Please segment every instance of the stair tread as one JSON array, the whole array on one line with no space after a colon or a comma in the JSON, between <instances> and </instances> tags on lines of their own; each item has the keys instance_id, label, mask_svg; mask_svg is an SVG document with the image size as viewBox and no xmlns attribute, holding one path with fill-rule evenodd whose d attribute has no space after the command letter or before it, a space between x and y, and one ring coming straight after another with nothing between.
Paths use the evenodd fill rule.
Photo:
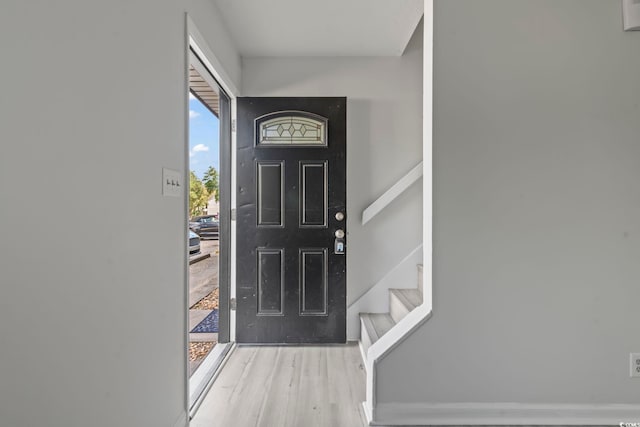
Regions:
<instances>
[{"instance_id":1,"label":"stair tread","mask_svg":"<svg viewBox=\"0 0 640 427\"><path fill-rule=\"evenodd\" d=\"M390 292L396 296L409 311L422 304L423 300L423 297L419 289L390 289Z\"/></svg>"},{"instance_id":2,"label":"stair tread","mask_svg":"<svg viewBox=\"0 0 640 427\"><path fill-rule=\"evenodd\" d=\"M372 344L387 332L395 325L395 321L392 318L389 313L360 313L360 316L367 330L367 332Z\"/></svg>"}]
</instances>

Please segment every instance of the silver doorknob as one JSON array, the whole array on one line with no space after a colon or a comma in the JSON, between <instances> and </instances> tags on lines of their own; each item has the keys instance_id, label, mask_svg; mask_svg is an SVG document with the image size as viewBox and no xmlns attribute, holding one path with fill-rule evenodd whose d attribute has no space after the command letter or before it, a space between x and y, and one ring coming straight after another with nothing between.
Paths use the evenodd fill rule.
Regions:
<instances>
[{"instance_id":1,"label":"silver doorknob","mask_svg":"<svg viewBox=\"0 0 640 427\"><path fill-rule=\"evenodd\" d=\"M335 219L338 221L342 221L344 218L344 213L342 212L337 212L335 215Z\"/></svg>"},{"instance_id":2,"label":"silver doorknob","mask_svg":"<svg viewBox=\"0 0 640 427\"><path fill-rule=\"evenodd\" d=\"M335 237L340 239L343 238L344 238L345 234L343 230L341 229L339 229L335 231Z\"/></svg>"}]
</instances>

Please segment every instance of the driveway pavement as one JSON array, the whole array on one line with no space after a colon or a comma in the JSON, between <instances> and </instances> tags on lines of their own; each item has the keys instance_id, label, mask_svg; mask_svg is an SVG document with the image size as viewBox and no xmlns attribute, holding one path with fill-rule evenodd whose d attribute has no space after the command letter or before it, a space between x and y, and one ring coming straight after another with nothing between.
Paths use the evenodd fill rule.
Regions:
<instances>
[{"instance_id":1,"label":"driveway pavement","mask_svg":"<svg viewBox=\"0 0 640 427\"><path fill-rule=\"evenodd\" d=\"M218 287L219 240L201 240L201 252L205 254L209 253L211 256L195 263L189 266L189 308L195 304L201 299L210 293L214 289Z\"/></svg>"},{"instance_id":2,"label":"driveway pavement","mask_svg":"<svg viewBox=\"0 0 640 427\"><path fill-rule=\"evenodd\" d=\"M209 314L212 310L196 310L191 308L203 298L211 293L218 285L219 240L201 240L201 254L210 254L210 256L189 265L189 332ZM218 337L218 333L189 333L189 342L217 342ZM190 361L190 375L194 372L203 360L203 358L199 358L198 360Z\"/></svg>"}]
</instances>

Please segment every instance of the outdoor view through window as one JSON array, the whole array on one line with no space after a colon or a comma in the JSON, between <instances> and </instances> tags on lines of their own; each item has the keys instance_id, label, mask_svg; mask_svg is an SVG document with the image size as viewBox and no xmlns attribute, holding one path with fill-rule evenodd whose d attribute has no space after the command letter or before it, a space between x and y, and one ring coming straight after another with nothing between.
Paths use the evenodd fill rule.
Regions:
<instances>
[{"instance_id":1,"label":"outdoor view through window","mask_svg":"<svg viewBox=\"0 0 640 427\"><path fill-rule=\"evenodd\" d=\"M218 281L219 259L219 187L218 183L219 159L219 111L214 110L217 106L204 105L193 93L189 93L189 161L190 175L189 198L189 299L189 364L190 376L194 373L218 341L219 291Z\"/></svg>"}]
</instances>

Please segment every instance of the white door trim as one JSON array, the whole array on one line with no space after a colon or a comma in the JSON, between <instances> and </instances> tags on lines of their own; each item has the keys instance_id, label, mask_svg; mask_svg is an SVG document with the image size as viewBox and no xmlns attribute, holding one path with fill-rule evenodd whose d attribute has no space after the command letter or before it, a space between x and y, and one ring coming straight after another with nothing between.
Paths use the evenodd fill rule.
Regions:
<instances>
[{"instance_id":1,"label":"white door trim","mask_svg":"<svg viewBox=\"0 0 640 427\"><path fill-rule=\"evenodd\" d=\"M236 98L240 96L240 92L226 71L221 62L213 52L193 21L187 13L186 17L187 23L187 35L189 45L198 56L201 61L207 69L230 98L232 123L236 123ZM231 220L230 239L230 291L229 295L230 299L235 299L236 295L236 222L233 216ZM237 147L235 125L232 125L231 140L231 209L234 213L236 209L236 196L235 191L237 179L237 169L235 159L235 155ZM230 341L235 341L236 321L236 314L235 310L230 310L229 316L230 328Z\"/></svg>"},{"instance_id":2,"label":"white door trim","mask_svg":"<svg viewBox=\"0 0 640 427\"><path fill-rule=\"evenodd\" d=\"M226 93L233 99L239 96L240 92L226 71L222 63L217 57L204 38L194 22L187 13L186 17L188 41L190 46L194 50L208 70L214 77Z\"/></svg>"},{"instance_id":3,"label":"white door trim","mask_svg":"<svg viewBox=\"0 0 640 427\"><path fill-rule=\"evenodd\" d=\"M220 60L210 47L194 22L189 15L185 13L186 27L185 60L185 89L184 93L185 99L185 149L184 182L188 182L189 170L189 136L188 131L189 115L189 83L188 70L190 62L191 49L196 53L200 61L211 75L215 78L217 85L221 87L230 99L230 112L232 123L236 121L236 99L240 93ZM230 267L229 276L230 298L235 298L236 275L235 271L236 259L236 222L232 217L230 233ZM231 192L230 209L235 212L236 204L236 198L234 189L236 188L236 166L235 162L236 144L236 133L232 126L231 137ZM185 412L189 414L191 403L189 369L187 361L185 365ZM185 255L184 287L185 291L185 321L188 326L188 300L189 296L188 275L188 261ZM229 316L230 328L230 344L225 346L226 350L235 340L235 324L236 320L235 311L230 310ZM184 336L186 359L188 361L188 355L189 331L185 327ZM188 192L185 192L185 212L188 211Z\"/></svg>"}]
</instances>

